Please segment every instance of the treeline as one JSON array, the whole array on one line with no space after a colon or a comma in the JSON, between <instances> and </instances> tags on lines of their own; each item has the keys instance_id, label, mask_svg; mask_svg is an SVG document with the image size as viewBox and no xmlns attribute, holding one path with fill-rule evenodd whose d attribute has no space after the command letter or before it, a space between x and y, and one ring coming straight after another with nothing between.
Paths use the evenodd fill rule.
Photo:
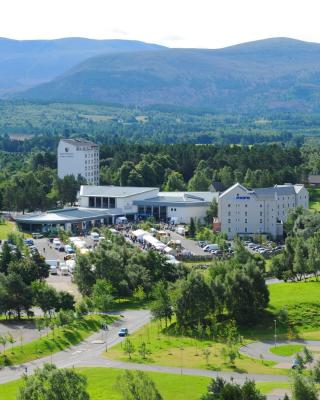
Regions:
<instances>
[{"instance_id":1,"label":"treeline","mask_svg":"<svg viewBox=\"0 0 320 400\"><path fill-rule=\"evenodd\" d=\"M207 190L212 181L220 181L226 188L236 182L244 183L250 187L270 186L276 183L290 182L294 183L300 180L303 169L303 162L300 150L295 147L286 148L276 145L262 146L258 145L250 147L246 146L178 145L167 146L145 145L128 146L124 145L101 146L101 182L105 184L112 184L162 187L166 190Z\"/></svg>"},{"instance_id":2,"label":"treeline","mask_svg":"<svg viewBox=\"0 0 320 400\"><path fill-rule=\"evenodd\" d=\"M170 106L154 106L145 108L87 104L39 103L0 101L0 136L15 134L35 135L34 143L40 138L44 146L53 145L58 135L88 137L100 143L114 144L122 142L172 144L180 143L201 144L233 144L250 145L260 143L275 143L302 145L307 138L318 137L319 115L315 114L278 113L237 115L217 114L210 109L192 109ZM0 141L0 149L8 151L11 145L7 140ZM26 149L29 145L25 142L19 147ZM42 136L48 137L43 140Z\"/></svg>"}]
</instances>

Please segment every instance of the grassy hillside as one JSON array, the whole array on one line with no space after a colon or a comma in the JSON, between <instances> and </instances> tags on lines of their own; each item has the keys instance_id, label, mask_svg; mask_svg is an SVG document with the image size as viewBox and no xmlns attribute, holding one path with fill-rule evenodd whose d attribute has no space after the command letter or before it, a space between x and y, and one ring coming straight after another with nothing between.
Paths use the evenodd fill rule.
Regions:
<instances>
[{"instance_id":1,"label":"grassy hillside","mask_svg":"<svg viewBox=\"0 0 320 400\"><path fill-rule=\"evenodd\" d=\"M254 42L217 50L183 49L166 49L159 51L114 54L94 57L87 60L51 82L33 88L23 94L24 98L49 100L110 102L128 105L168 104L192 107L204 107L223 112L269 110L286 111L308 111L320 109L318 94L320 86L320 45L282 38Z\"/></svg>"}]
</instances>

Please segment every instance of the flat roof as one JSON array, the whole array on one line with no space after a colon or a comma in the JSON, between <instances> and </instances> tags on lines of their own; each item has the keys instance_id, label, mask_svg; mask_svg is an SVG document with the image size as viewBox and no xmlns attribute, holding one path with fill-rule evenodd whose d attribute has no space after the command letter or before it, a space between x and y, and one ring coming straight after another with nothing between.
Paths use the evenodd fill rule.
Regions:
<instances>
[{"instance_id":1,"label":"flat roof","mask_svg":"<svg viewBox=\"0 0 320 400\"><path fill-rule=\"evenodd\" d=\"M60 142L62 141L69 144L77 146L85 146L83 145L97 146L98 148L98 145L91 141L83 139L71 138L72 139L66 138L67 139L62 138L61 140L60 138Z\"/></svg>"},{"instance_id":2,"label":"flat roof","mask_svg":"<svg viewBox=\"0 0 320 400\"><path fill-rule=\"evenodd\" d=\"M211 202L215 199L218 200L219 194L218 192L159 192L157 196L149 198L142 200L135 200L133 203L136 205L151 205L174 206L201 206L206 205Z\"/></svg>"},{"instance_id":3,"label":"flat roof","mask_svg":"<svg viewBox=\"0 0 320 400\"><path fill-rule=\"evenodd\" d=\"M78 207L76 208L69 208L57 210L54 210L42 213L37 213L29 214L18 216L14 219L19 223L40 224L48 223L52 224L75 223L88 220L103 218L110 216L116 216L123 215L122 210L118 209L96 209L90 208Z\"/></svg>"},{"instance_id":4,"label":"flat roof","mask_svg":"<svg viewBox=\"0 0 320 400\"><path fill-rule=\"evenodd\" d=\"M156 190L159 191L159 188L147 187L134 187L108 186L86 185L81 185L80 190L80 196L89 197L111 197L115 198L128 197L140 194L151 192Z\"/></svg>"}]
</instances>

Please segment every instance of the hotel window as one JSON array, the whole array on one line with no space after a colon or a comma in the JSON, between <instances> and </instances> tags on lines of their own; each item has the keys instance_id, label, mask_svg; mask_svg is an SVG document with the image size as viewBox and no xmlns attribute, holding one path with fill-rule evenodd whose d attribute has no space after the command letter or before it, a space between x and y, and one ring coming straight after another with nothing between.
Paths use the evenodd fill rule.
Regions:
<instances>
[{"instance_id":1,"label":"hotel window","mask_svg":"<svg viewBox=\"0 0 320 400\"><path fill-rule=\"evenodd\" d=\"M228 223L230 224L231 223L231 219L228 219Z\"/></svg>"},{"instance_id":2,"label":"hotel window","mask_svg":"<svg viewBox=\"0 0 320 400\"><path fill-rule=\"evenodd\" d=\"M262 216L262 212L260 212L260 216Z\"/></svg>"},{"instance_id":3,"label":"hotel window","mask_svg":"<svg viewBox=\"0 0 320 400\"><path fill-rule=\"evenodd\" d=\"M247 211L245 211L245 216L247 216Z\"/></svg>"},{"instance_id":4,"label":"hotel window","mask_svg":"<svg viewBox=\"0 0 320 400\"><path fill-rule=\"evenodd\" d=\"M247 207L247 204L245 204L245 207Z\"/></svg>"},{"instance_id":5,"label":"hotel window","mask_svg":"<svg viewBox=\"0 0 320 400\"><path fill-rule=\"evenodd\" d=\"M229 234L231 232L231 228L229 226L228 230Z\"/></svg>"},{"instance_id":6,"label":"hotel window","mask_svg":"<svg viewBox=\"0 0 320 400\"><path fill-rule=\"evenodd\" d=\"M228 207L231 207L231 204L228 204Z\"/></svg>"},{"instance_id":7,"label":"hotel window","mask_svg":"<svg viewBox=\"0 0 320 400\"><path fill-rule=\"evenodd\" d=\"M247 224L247 219L245 219L245 223Z\"/></svg>"},{"instance_id":8,"label":"hotel window","mask_svg":"<svg viewBox=\"0 0 320 400\"><path fill-rule=\"evenodd\" d=\"M247 227L245 227L245 233L247 233Z\"/></svg>"},{"instance_id":9,"label":"hotel window","mask_svg":"<svg viewBox=\"0 0 320 400\"><path fill-rule=\"evenodd\" d=\"M231 216L231 212L229 210L228 215L229 216Z\"/></svg>"},{"instance_id":10,"label":"hotel window","mask_svg":"<svg viewBox=\"0 0 320 400\"><path fill-rule=\"evenodd\" d=\"M262 204L260 204L260 208L262 208Z\"/></svg>"},{"instance_id":11,"label":"hotel window","mask_svg":"<svg viewBox=\"0 0 320 400\"><path fill-rule=\"evenodd\" d=\"M264 223L263 222L261 218L260 220L260 224Z\"/></svg>"}]
</instances>

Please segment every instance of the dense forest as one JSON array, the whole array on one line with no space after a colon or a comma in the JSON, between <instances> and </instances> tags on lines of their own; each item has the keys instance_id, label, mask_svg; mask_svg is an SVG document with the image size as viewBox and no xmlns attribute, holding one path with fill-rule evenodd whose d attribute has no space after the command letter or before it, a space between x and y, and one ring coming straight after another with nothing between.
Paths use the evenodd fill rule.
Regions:
<instances>
[{"instance_id":1,"label":"dense forest","mask_svg":"<svg viewBox=\"0 0 320 400\"><path fill-rule=\"evenodd\" d=\"M87 137L101 144L111 144L127 142L134 143L151 143L172 144L179 143L202 144L234 144L249 145L257 143L276 143L301 145L305 143L318 142L320 115L316 114L280 113L242 114L217 114L204 109L200 110L174 107L156 106L142 108L87 104L36 103L0 101L0 149L8 151L28 151L36 147L53 150L57 146L58 137ZM9 142L7 136L18 139L28 139L18 145Z\"/></svg>"}]
</instances>

